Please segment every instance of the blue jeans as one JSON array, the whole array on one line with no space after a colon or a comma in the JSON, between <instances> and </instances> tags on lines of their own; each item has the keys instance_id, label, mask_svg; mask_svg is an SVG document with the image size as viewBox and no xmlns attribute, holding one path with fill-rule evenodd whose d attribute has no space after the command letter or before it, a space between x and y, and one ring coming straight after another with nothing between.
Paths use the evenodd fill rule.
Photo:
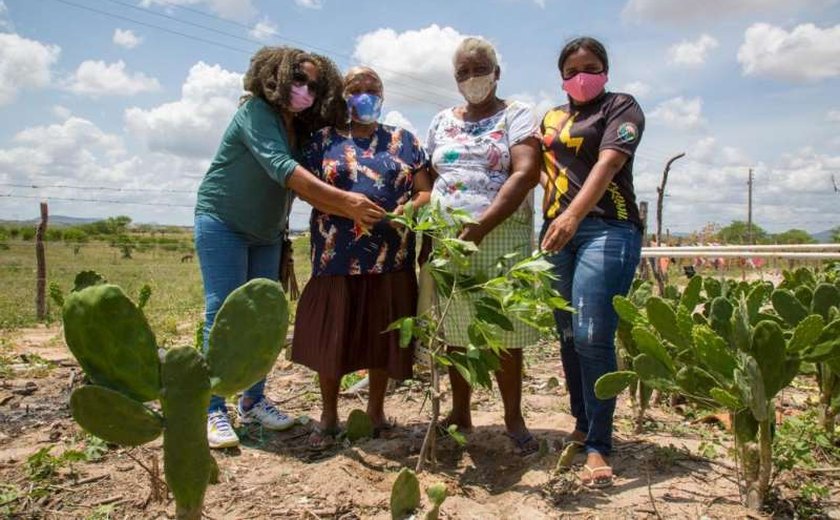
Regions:
<instances>
[{"instance_id":1,"label":"blue jeans","mask_svg":"<svg viewBox=\"0 0 840 520\"><path fill-rule=\"evenodd\" d=\"M205 302L204 351L208 348L209 334L216 315L223 302L231 292L249 280L256 278L266 278L278 281L281 244L256 243L247 236L232 230L222 221L209 215L200 214L195 217L194 237L204 285ZM263 397L265 383L264 379L255 384L244 392L244 397L257 401ZM226 410L224 397L213 395L210 402L209 412Z\"/></svg>"},{"instance_id":2,"label":"blue jeans","mask_svg":"<svg viewBox=\"0 0 840 520\"><path fill-rule=\"evenodd\" d=\"M629 292L641 252L641 232L634 224L615 220L587 217L581 222L575 235L558 253L547 256L559 278L555 283L555 289L575 308L575 312L555 311L555 319L561 342L561 358L571 402L571 411L576 420L575 430L586 434L586 451L609 455L612 448L612 434L615 399L603 400L597 399L594 392L594 384L601 375L617 370L614 340L618 322L612 303L613 296ZM540 236L544 236L550 222L545 222Z\"/></svg>"}]
</instances>

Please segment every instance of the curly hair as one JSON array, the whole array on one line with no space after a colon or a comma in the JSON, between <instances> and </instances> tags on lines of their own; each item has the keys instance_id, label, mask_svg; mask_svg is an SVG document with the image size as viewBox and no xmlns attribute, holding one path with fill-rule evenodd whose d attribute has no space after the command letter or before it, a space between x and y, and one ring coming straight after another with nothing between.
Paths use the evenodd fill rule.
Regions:
<instances>
[{"instance_id":1,"label":"curly hair","mask_svg":"<svg viewBox=\"0 0 840 520\"><path fill-rule=\"evenodd\" d=\"M241 104L253 96L260 97L278 110L282 110L290 104L290 93L294 75L299 72L302 63L309 62L315 65L319 72L315 87L315 101L311 107L299 113L295 119L297 125L306 133L310 133L325 126L339 124L347 119L346 104L343 98L343 78L337 66L327 57L290 47L264 47L255 53L251 59L249 68L243 79L243 86L247 94L242 97Z\"/></svg>"}]
</instances>

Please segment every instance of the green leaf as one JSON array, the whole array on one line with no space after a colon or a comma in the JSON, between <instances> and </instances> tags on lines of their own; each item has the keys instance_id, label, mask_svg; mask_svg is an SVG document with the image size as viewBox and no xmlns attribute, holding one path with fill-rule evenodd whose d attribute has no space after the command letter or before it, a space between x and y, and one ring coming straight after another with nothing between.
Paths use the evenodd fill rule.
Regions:
<instances>
[{"instance_id":1,"label":"green leaf","mask_svg":"<svg viewBox=\"0 0 840 520\"><path fill-rule=\"evenodd\" d=\"M755 328L752 335L752 343L751 352L760 369L767 398L772 398L782 387L785 376L786 345L783 331L777 323L769 321L761 321Z\"/></svg>"},{"instance_id":2,"label":"green leaf","mask_svg":"<svg viewBox=\"0 0 840 520\"><path fill-rule=\"evenodd\" d=\"M631 325L633 325L640 317L640 313L639 311L629 298L621 295L616 295L613 299L613 306L617 314L621 320Z\"/></svg>"},{"instance_id":3,"label":"green leaf","mask_svg":"<svg viewBox=\"0 0 840 520\"><path fill-rule=\"evenodd\" d=\"M733 394L719 387L715 387L708 392L713 399L724 407L730 410L737 410L743 408L744 406L738 398Z\"/></svg>"},{"instance_id":4,"label":"green leaf","mask_svg":"<svg viewBox=\"0 0 840 520\"><path fill-rule=\"evenodd\" d=\"M680 305L688 311L693 312L700 300L700 294L703 282L702 277L698 276L694 276L689 281L680 299Z\"/></svg>"},{"instance_id":5,"label":"green leaf","mask_svg":"<svg viewBox=\"0 0 840 520\"><path fill-rule=\"evenodd\" d=\"M792 337L788 343L787 348L788 352L798 352L814 345L817 340L820 336L825 326L824 318L817 314L811 314L799 323L793 333Z\"/></svg>"},{"instance_id":6,"label":"green leaf","mask_svg":"<svg viewBox=\"0 0 840 520\"><path fill-rule=\"evenodd\" d=\"M498 312L495 308L484 305L480 303L475 303L476 316L479 320L499 326L503 330L510 332L514 331L514 326L510 319Z\"/></svg>"},{"instance_id":7,"label":"green leaf","mask_svg":"<svg viewBox=\"0 0 840 520\"><path fill-rule=\"evenodd\" d=\"M672 374L665 365L653 357L643 353L634 358L633 363L633 369L644 383L654 388L666 390L672 388L673 384Z\"/></svg>"},{"instance_id":8,"label":"green leaf","mask_svg":"<svg viewBox=\"0 0 840 520\"><path fill-rule=\"evenodd\" d=\"M707 298L711 300L718 297L722 295L722 288L721 283L717 280L713 278L705 278L703 283Z\"/></svg>"},{"instance_id":9,"label":"green leaf","mask_svg":"<svg viewBox=\"0 0 840 520\"><path fill-rule=\"evenodd\" d=\"M606 374L600 377L596 382L594 387L596 398L603 400L610 399L615 397L631 385L638 381L638 377L636 373L631 371L620 371Z\"/></svg>"},{"instance_id":10,"label":"green leaf","mask_svg":"<svg viewBox=\"0 0 840 520\"><path fill-rule=\"evenodd\" d=\"M707 327L702 325L697 325L693 330L693 336L695 348L695 352L701 364L713 373L718 374L726 381L732 381L733 373L737 366L737 362L730 352L725 341L713 331Z\"/></svg>"},{"instance_id":11,"label":"green leaf","mask_svg":"<svg viewBox=\"0 0 840 520\"><path fill-rule=\"evenodd\" d=\"M774 309L789 325L794 326L798 325L808 314L807 310L791 291L783 289L777 289L772 293L771 298L772 304Z\"/></svg>"},{"instance_id":12,"label":"green leaf","mask_svg":"<svg viewBox=\"0 0 840 520\"><path fill-rule=\"evenodd\" d=\"M632 328L632 337L640 353L646 354L655 359L667 368L669 375L672 375L675 370L674 362L657 336L647 329L640 326Z\"/></svg>"},{"instance_id":13,"label":"green leaf","mask_svg":"<svg viewBox=\"0 0 840 520\"><path fill-rule=\"evenodd\" d=\"M738 301L738 305L734 310L732 318L732 340L736 348L742 351L749 351L750 347L751 335L752 329L749 316L749 312L747 302L745 298L741 296Z\"/></svg>"},{"instance_id":14,"label":"green leaf","mask_svg":"<svg viewBox=\"0 0 840 520\"><path fill-rule=\"evenodd\" d=\"M832 307L840 307L840 290L834 285L826 283L820 283L814 291L812 302L812 312L821 316L826 320L829 320L829 312Z\"/></svg>"},{"instance_id":15,"label":"green leaf","mask_svg":"<svg viewBox=\"0 0 840 520\"><path fill-rule=\"evenodd\" d=\"M766 396L763 379L758 365L755 359L751 356L742 353L742 368L737 369L734 373L736 385L741 393L743 398L757 421L764 421L768 419L768 400Z\"/></svg>"},{"instance_id":16,"label":"green leaf","mask_svg":"<svg viewBox=\"0 0 840 520\"><path fill-rule=\"evenodd\" d=\"M409 317L402 320L400 327L399 344L401 348L406 348L410 345L414 332L414 318Z\"/></svg>"},{"instance_id":17,"label":"green leaf","mask_svg":"<svg viewBox=\"0 0 840 520\"><path fill-rule=\"evenodd\" d=\"M680 349L688 348L688 341L682 335L679 328L676 315L672 307L662 299L658 297L651 297L646 304L647 316L649 321L654 327L662 338L672 343Z\"/></svg>"}]
</instances>

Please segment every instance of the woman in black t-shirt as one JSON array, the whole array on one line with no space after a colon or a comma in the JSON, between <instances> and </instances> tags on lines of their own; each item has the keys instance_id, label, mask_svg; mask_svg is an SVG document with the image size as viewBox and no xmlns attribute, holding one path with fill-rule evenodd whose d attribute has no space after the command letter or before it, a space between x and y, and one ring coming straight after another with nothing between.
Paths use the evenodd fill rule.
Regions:
<instances>
[{"instance_id":1,"label":"woman in black t-shirt","mask_svg":"<svg viewBox=\"0 0 840 520\"><path fill-rule=\"evenodd\" d=\"M641 247L640 219L633 186L633 158L644 128L644 116L633 96L605 91L609 64L606 51L601 43L591 38L578 38L568 43L559 55L558 66L570 102L550 110L543 119L543 164L541 182L545 190L541 247L547 252L559 278L556 289L575 307L575 313L556 312L555 317L561 341L561 358L570 395L572 413L576 419L575 431L566 439L572 449L586 450L587 460L581 477L585 484L598 487L611 486L613 474L607 459L612 447L612 428L615 399L598 400L594 392L594 384L599 377L617 369L614 342L618 319L612 305L613 296L628 293L640 257Z\"/></svg>"}]
</instances>

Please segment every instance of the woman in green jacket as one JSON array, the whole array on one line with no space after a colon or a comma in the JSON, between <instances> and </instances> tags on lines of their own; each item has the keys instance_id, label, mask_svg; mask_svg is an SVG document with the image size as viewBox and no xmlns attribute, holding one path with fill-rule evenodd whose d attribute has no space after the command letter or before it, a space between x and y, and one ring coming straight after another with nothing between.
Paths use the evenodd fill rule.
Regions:
<instances>
[{"instance_id":1,"label":"woman in green jacket","mask_svg":"<svg viewBox=\"0 0 840 520\"><path fill-rule=\"evenodd\" d=\"M342 95L342 79L335 65L328 58L287 47L266 47L256 53L244 78L245 95L199 188L195 216L195 239L205 290L205 345L217 311L229 293L252 278L278 279L282 239L288 224L290 205L295 194L322 211L344 216L368 228L383 218L384 210L361 194L341 190L324 183L298 163L298 150L313 131L346 118L346 108ZM279 410L264 396L264 379L244 392L237 405L241 423L256 422L269 429L284 429L293 425L293 420ZM227 414L224 398L213 395L208 413L208 440L212 448L234 447L239 443Z\"/></svg>"}]
</instances>

